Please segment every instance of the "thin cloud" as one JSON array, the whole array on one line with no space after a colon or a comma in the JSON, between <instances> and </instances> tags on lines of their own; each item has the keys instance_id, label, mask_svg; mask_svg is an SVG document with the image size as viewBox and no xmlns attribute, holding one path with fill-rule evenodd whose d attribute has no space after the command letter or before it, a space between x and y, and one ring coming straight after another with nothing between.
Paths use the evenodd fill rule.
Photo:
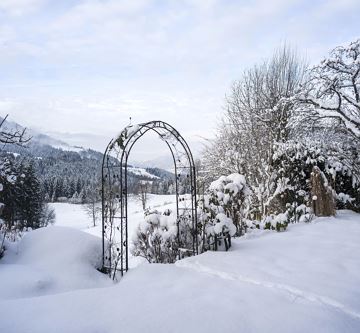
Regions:
<instances>
[{"instance_id":1,"label":"thin cloud","mask_svg":"<svg viewBox=\"0 0 360 333\"><path fill-rule=\"evenodd\" d=\"M212 132L221 113L225 95L232 81L238 79L244 69L269 56L283 41L287 41L308 56L311 63L317 62L332 47L360 34L360 28L356 14L360 8L360 2L352 0L321 2L293 0L220 1L196 1L184 0L163 2L151 0L138 0L130 1L110 0L106 1L94 0L82 1L0 0L0 69L2 74L0 80L0 101L4 101L13 119L27 126L38 126L48 131L69 132L88 132L96 135L107 136L118 131L127 124L131 115L133 122L142 122L151 119L162 119L175 125L178 129L192 138Z\"/></svg>"},{"instance_id":2,"label":"thin cloud","mask_svg":"<svg viewBox=\"0 0 360 333\"><path fill-rule=\"evenodd\" d=\"M1 0L0 3L0 13L2 12L8 15L13 16L21 16L29 14L34 12L40 9L45 2L45 0Z\"/></svg>"}]
</instances>

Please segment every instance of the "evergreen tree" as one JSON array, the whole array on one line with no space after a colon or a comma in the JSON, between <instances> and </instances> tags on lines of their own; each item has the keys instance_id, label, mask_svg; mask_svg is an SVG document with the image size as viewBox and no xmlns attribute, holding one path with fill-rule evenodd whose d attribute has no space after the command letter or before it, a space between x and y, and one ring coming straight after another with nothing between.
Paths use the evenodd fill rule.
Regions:
<instances>
[{"instance_id":1,"label":"evergreen tree","mask_svg":"<svg viewBox=\"0 0 360 333\"><path fill-rule=\"evenodd\" d=\"M82 189L81 179L79 178L77 178L76 187L76 191L77 193L81 193Z\"/></svg>"},{"instance_id":2,"label":"evergreen tree","mask_svg":"<svg viewBox=\"0 0 360 333\"><path fill-rule=\"evenodd\" d=\"M43 194L41 188L40 182L36 176L34 167L32 163L28 164L30 165L20 167L20 174L18 180L16 184L17 192L16 198L17 210L17 218L19 221L21 226L25 227L29 227L33 229L41 227L41 220L43 208L43 203L44 199Z\"/></svg>"},{"instance_id":3,"label":"evergreen tree","mask_svg":"<svg viewBox=\"0 0 360 333\"><path fill-rule=\"evenodd\" d=\"M1 168L0 179L0 184L2 184L2 191L0 192L1 200L0 200L3 205L2 213L1 218L5 221L6 225L6 229L10 229L14 225L15 217L15 213L16 203L14 199L16 195L16 188L15 183L17 178L16 175L16 170L12 160L5 158L2 162Z\"/></svg>"},{"instance_id":4,"label":"evergreen tree","mask_svg":"<svg viewBox=\"0 0 360 333\"><path fill-rule=\"evenodd\" d=\"M74 178L72 178L69 185L69 196L71 199L76 192L76 183Z\"/></svg>"}]
</instances>

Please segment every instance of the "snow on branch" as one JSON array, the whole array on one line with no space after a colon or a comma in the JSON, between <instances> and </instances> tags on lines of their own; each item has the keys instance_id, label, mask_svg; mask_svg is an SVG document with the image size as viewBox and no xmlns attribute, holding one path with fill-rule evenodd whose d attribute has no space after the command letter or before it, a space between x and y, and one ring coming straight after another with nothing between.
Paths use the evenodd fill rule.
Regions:
<instances>
[{"instance_id":1,"label":"snow on branch","mask_svg":"<svg viewBox=\"0 0 360 333\"><path fill-rule=\"evenodd\" d=\"M360 97L359 93L360 85L360 39L345 47L338 47L331 51L329 57L325 59L318 65L311 68L308 72L309 78L302 88L297 97L299 104L299 110L305 120L311 119L315 121L321 121L324 119L334 119L350 134L358 140L360 140Z\"/></svg>"}]
</instances>

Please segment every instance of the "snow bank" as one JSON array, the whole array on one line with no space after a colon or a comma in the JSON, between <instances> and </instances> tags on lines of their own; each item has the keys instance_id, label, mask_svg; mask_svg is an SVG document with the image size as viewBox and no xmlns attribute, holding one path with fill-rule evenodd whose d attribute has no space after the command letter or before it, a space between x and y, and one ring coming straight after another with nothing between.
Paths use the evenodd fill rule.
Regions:
<instances>
[{"instance_id":1,"label":"snow bank","mask_svg":"<svg viewBox=\"0 0 360 333\"><path fill-rule=\"evenodd\" d=\"M5 298L15 298L37 296L47 294L51 294L78 289L89 288L109 285L109 279L95 269L101 267L101 240L97 237L88 234L74 229L63 227L47 227L30 232L24 236L17 249L17 254L12 248L7 251L3 262L0 262L0 274L1 278L0 289L0 299Z\"/></svg>"},{"instance_id":2,"label":"snow bank","mask_svg":"<svg viewBox=\"0 0 360 333\"><path fill-rule=\"evenodd\" d=\"M206 253L200 256L188 258L176 263L175 265L229 280L257 286L261 289L267 289L287 294L294 302L307 303L310 309L314 304L318 308L323 307L334 311L334 316L343 317L344 322L337 323L344 326L339 332L360 332L360 288L358 287L360 279L360 215L350 211L339 211L337 217L317 218L312 223L289 225L288 231L281 233L274 233L255 230L248 235L247 239L235 239L229 252ZM319 328L314 328L314 324L309 323L309 332L321 332ZM346 325L354 320L356 326ZM328 330L337 332L334 328ZM252 234L260 236L255 238Z\"/></svg>"}]
</instances>

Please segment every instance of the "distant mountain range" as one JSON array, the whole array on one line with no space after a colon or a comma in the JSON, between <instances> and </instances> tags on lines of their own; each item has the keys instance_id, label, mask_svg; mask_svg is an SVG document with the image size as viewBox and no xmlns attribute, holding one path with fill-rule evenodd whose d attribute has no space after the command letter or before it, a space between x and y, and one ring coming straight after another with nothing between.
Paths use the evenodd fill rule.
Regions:
<instances>
[{"instance_id":1,"label":"distant mountain range","mask_svg":"<svg viewBox=\"0 0 360 333\"><path fill-rule=\"evenodd\" d=\"M60 148L64 150L78 150L83 148L71 146L65 142L51 137L48 135L39 132L29 128L26 128L16 122L10 121L6 119L1 129L9 132L22 131L26 129L25 134L26 138L31 138L31 143L41 145L47 145L51 146L55 148ZM0 117L0 123L5 119Z\"/></svg>"},{"instance_id":2,"label":"distant mountain range","mask_svg":"<svg viewBox=\"0 0 360 333\"><path fill-rule=\"evenodd\" d=\"M92 184L99 181L101 173L101 168L103 153L90 149L86 149L82 147L70 145L64 141L56 139L50 136L31 129L26 129L26 134L31 140L23 147L8 144L2 150L1 154L11 155L16 159L18 163L23 160L32 161L49 197L54 196L54 187L61 182L63 189L55 193L55 197L69 197L73 196L75 192L83 191ZM147 180L154 184L153 192L167 193L174 180L174 174L168 171L157 167L153 164L150 165L142 164L140 166L128 166L128 177L129 191L135 190L136 183L140 180ZM25 128L19 124L5 120L1 130L14 131L21 131ZM0 121L4 118L0 117Z\"/></svg>"}]
</instances>

